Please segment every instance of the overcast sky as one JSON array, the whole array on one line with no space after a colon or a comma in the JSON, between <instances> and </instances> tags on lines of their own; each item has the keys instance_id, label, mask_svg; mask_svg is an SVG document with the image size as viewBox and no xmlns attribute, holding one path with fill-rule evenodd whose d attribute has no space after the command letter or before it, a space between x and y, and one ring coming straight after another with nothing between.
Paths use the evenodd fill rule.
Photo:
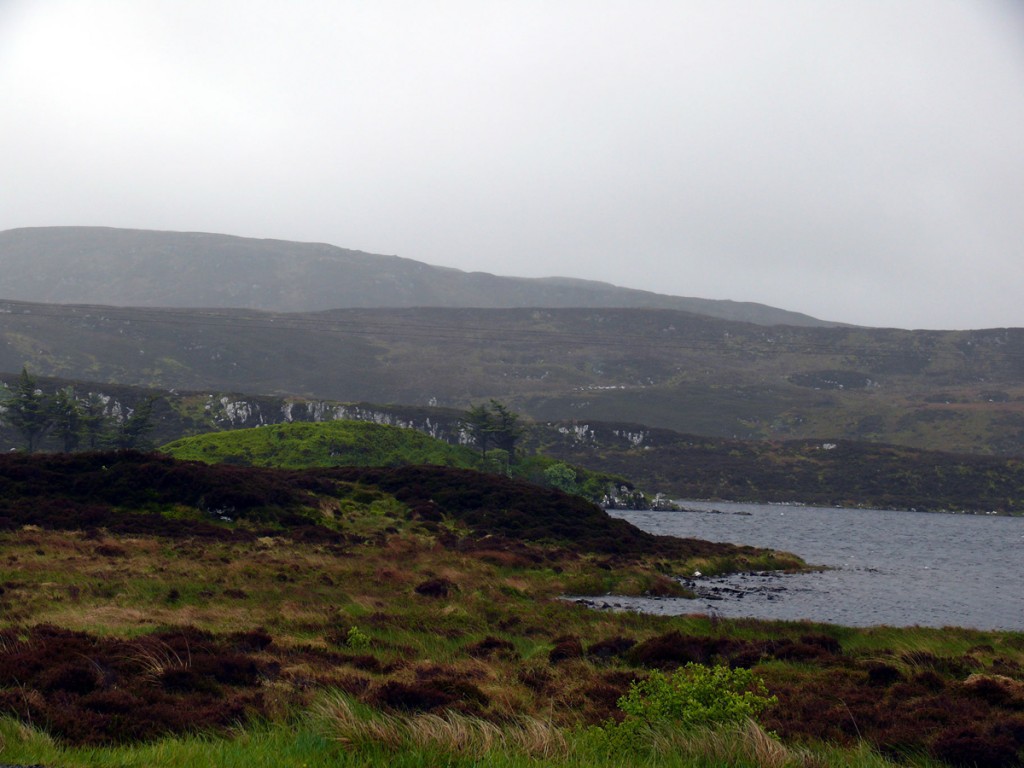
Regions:
<instances>
[{"instance_id":1,"label":"overcast sky","mask_svg":"<svg viewBox=\"0 0 1024 768\"><path fill-rule=\"evenodd\" d=\"M23 226L90 225L197 231L320 242L464 269L520 276L570 275L678 295L756 301L837 321L914 328L1024 327L1024 6L1014 0L510 0L451 2L368 0L0 0L0 230Z\"/></svg>"}]
</instances>

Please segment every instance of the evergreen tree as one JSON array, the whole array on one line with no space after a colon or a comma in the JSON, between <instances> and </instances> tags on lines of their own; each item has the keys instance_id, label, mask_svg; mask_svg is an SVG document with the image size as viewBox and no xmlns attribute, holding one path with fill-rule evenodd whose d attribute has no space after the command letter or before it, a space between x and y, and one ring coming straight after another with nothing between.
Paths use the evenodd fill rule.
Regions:
<instances>
[{"instance_id":1,"label":"evergreen tree","mask_svg":"<svg viewBox=\"0 0 1024 768\"><path fill-rule=\"evenodd\" d=\"M105 431L108 425L105 410L107 405L102 398L95 393L90 393L80 411L80 418L82 426L82 432L89 450L97 450L103 441Z\"/></svg>"},{"instance_id":2,"label":"evergreen tree","mask_svg":"<svg viewBox=\"0 0 1024 768\"><path fill-rule=\"evenodd\" d=\"M118 427L114 440L115 447L122 450L137 449L147 449L153 447L147 437L154 427L152 419L153 404L157 398L149 397L134 409L127 418L123 419Z\"/></svg>"},{"instance_id":3,"label":"evergreen tree","mask_svg":"<svg viewBox=\"0 0 1024 768\"><path fill-rule=\"evenodd\" d=\"M515 446L524 431L519 425L519 416L497 400L492 399L490 403L492 416L492 433L495 444L507 453L507 459L509 466L515 459Z\"/></svg>"},{"instance_id":4,"label":"evergreen tree","mask_svg":"<svg viewBox=\"0 0 1024 768\"><path fill-rule=\"evenodd\" d=\"M515 445L524 432L519 425L519 416L499 401L492 398L488 404L481 404L473 407L466 413L463 422L482 454L486 458L488 448L493 446L505 451L507 459L506 466L507 471L515 457Z\"/></svg>"},{"instance_id":5,"label":"evergreen tree","mask_svg":"<svg viewBox=\"0 0 1024 768\"><path fill-rule=\"evenodd\" d=\"M64 452L71 452L78 446L83 432L83 416L82 409L71 386L57 391L53 399L52 412L56 436L60 439Z\"/></svg>"},{"instance_id":6,"label":"evergreen tree","mask_svg":"<svg viewBox=\"0 0 1024 768\"><path fill-rule=\"evenodd\" d=\"M473 406L466 414L463 423L470 434L474 442L481 451L482 456L486 458L488 448L491 444L492 432L492 419L490 411L486 405Z\"/></svg>"},{"instance_id":7,"label":"evergreen tree","mask_svg":"<svg viewBox=\"0 0 1024 768\"><path fill-rule=\"evenodd\" d=\"M49 400L41 390L37 389L35 380L24 367L17 383L4 404L4 420L18 431L26 441L26 448L31 454L54 422Z\"/></svg>"}]
</instances>

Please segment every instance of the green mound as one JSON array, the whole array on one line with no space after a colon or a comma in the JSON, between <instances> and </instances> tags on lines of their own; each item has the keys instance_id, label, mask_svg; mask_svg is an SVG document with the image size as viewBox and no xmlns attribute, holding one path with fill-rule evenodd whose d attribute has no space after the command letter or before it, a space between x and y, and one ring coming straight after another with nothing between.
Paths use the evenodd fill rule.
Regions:
<instances>
[{"instance_id":1,"label":"green mound","mask_svg":"<svg viewBox=\"0 0 1024 768\"><path fill-rule=\"evenodd\" d=\"M206 434L178 440L163 446L160 450L178 459L251 466L291 468L346 466L391 466L422 464L476 469L479 463L477 455L467 447L453 446L414 430L365 422L340 420L320 423L301 422Z\"/></svg>"}]
</instances>

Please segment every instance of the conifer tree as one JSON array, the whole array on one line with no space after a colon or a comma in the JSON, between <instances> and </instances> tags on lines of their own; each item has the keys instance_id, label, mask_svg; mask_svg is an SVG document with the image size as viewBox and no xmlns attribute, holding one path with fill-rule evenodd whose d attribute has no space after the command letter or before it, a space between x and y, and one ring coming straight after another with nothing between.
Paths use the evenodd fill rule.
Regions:
<instances>
[{"instance_id":1,"label":"conifer tree","mask_svg":"<svg viewBox=\"0 0 1024 768\"><path fill-rule=\"evenodd\" d=\"M480 404L471 408L466 414L463 422L474 442L481 451L482 456L486 458L488 449L491 443L492 431L492 419L490 411L486 405Z\"/></svg>"},{"instance_id":2,"label":"conifer tree","mask_svg":"<svg viewBox=\"0 0 1024 768\"><path fill-rule=\"evenodd\" d=\"M492 399L490 403L492 416L492 432L495 444L506 452L509 464L513 463L515 456L515 446L521 436L523 431L519 424L519 416L497 400Z\"/></svg>"},{"instance_id":3,"label":"conifer tree","mask_svg":"<svg viewBox=\"0 0 1024 768\"><path fill-rule=\"evenodd\" d=\"M34 452L41 440L53 424L53 417L49 399L42 391L37 388L35 379L28 372L24 366L17 383L5 402L3 417L6 422L17 430L25 440L27 452Z\"/></svg>"},{"instance_id":4,"label":"conifer tree","mask_svg":"<svg viewBox=\"0 0 1024 768\"><path fill-rule=\"evenodd\" d=\"M61 441L64 452L72 452L79 444L83 430L83 412L72 387L67 387L58 390L53 399L52 412L55 434Z\"/></svg>"},{"instance_id":5,"label":"conifer tree","mask_svg":"<svg viewBox=\"0 0 1024 768\"><path fill-rule=\"evenodd\" d=\"M466 414L463 421L473 440L480 449L483 457L486 458L488 448L494 446L506 452L506 470L509 470L515 458L515 446L524 431L519 425L519 416L502 403L492 398L488 404L482 404L472 407Z\"/></svg>"},{"instance_id":6,"label":"conifer tree","mask_svg":"<svg viewBox=\"0 0 1024 768\"><path fill-rule=\"evenodd\" d=\"M104 439L104 434L108 425L105 410L107 405L102 398L95 393L90 393L81 409L82 433L86 440L86 445L89 450L95 450L99 448Z\"/></svg>"},{"instance_id":7,"label":"conifer tree","mask_svg":"<svg viewBox=\"0 0 1024 768\"><path fill-rule=\"evenodd\" d=\"M149 397L135 408L127 418L123 419L118 428L114 439L115 445L118 449L126 450L152 447L148 439L148 435L154 427L152 419L153 404L157 398Z\"/></svg>"}]
</instances>

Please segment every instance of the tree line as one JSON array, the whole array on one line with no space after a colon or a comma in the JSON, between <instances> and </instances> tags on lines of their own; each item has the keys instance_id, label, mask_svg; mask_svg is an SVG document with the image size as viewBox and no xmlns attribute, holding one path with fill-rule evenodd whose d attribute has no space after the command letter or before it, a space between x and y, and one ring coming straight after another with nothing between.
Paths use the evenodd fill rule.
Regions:
<instances>
[{"instance_id":1,"label":"tree line","mask_svg":"<svg viewBox=\"0 0 1024 768\"><path fill-rule=\"evenodd\" d=\"M70 385L48 394L38 387L35 379L24 367L14 386L0 390L0 419L15 430L23 439L26 452L35 452L46 437L53 436L65 452L79 450L151 448L147 437L153 428L153 406L157 398L147 398L126 416L107 415L107 401L93 392L81 398Z\"/></svg>"}]
</instances>

